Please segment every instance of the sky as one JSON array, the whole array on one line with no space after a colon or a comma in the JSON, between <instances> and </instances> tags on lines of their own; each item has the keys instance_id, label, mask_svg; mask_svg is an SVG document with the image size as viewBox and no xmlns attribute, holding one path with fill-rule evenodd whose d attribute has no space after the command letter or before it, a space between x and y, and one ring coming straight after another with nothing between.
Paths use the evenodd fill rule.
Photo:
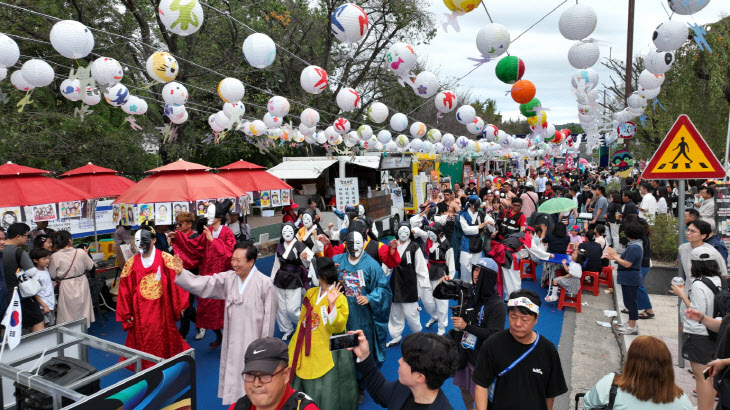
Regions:
<instances>
[{"instance_id":1,"label":"sky","mask_svg":"<svg viewBox=\"0 0 730 410\"><path fill-rule=\"evenodd\" d=\"M510 45L509 54L522 58L526 67L524 78L532 81L537 89L537 96L545 107L549 107L548 121L558 124L578 121L576 103L570 92L570 77L575 70L568 62L568 51L574 42L561 36L558 27L559 17L575 0L568 1L516 41ZM474 67L467 57L480 57L475 41L477 32L490 21L482 5L458 19L461 32L455 32L451 26L446 33L440 26L448 10L441 0L431 0L430 12L434 13L439 24L438 33L429 45L416 45L417 56L427 56L429 68L438 68L442 85L461 77ZM598 17L596 29L590 37L600 41L601 58L612 56L623 61L626 55L628 0L580 0L580 3L592 6ZM507 27L512 40L564 0L492 0L485 2L493 21ZM471 89L473 97L480 99L490 98L496 100L498 109L505 119L519 117L519 106L506 93L511 88L497 79L493 71L497 62L493 61L483 65L459 83L463 89ZM669 18L662 5L666 5L666 0L636 0L633 52L635 56L645 54L653 47L652 34L656 27ZM705 24L714 22L730 14L730 0L706 0L710 3L694 16L675 15L671 18L685 22ZM593 68L599 73L601 85L609 83L610 71L602 66L599 61Z\"/></svg>"}]
</instances>

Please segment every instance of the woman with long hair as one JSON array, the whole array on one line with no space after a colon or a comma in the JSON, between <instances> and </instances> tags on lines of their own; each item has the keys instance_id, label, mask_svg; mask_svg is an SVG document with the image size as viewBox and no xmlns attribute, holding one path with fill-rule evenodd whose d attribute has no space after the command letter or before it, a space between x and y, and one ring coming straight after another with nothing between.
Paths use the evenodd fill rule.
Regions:
<instances>
[{"instance_id":1,"label":"woman with long hair","mask_svg":"<svg viewBox=\"0 0 730 410\"><path fill-rule=\"evenodd\" d=\"M663 341L655 337L649 336L638 336L630 345L622 374L611 373L603 377L584 397L584 409L595 409L606 408L609 402L610 391L613 385L617 386L613 410L644 409L664 409L691 410L693 407L689 399L675 382L672 358L668 348Z\"/></svg>"}]
</instances>

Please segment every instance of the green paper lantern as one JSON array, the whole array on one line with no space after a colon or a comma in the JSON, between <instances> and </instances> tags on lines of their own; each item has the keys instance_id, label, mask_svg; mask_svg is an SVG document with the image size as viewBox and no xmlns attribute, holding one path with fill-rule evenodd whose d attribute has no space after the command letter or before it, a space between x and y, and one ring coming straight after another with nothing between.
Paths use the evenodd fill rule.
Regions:
<instances>
[{"instance_id":1,"label":"green paper lantern","mask_svg":"<svg viewBox=\"0 0 730 410\"><path fill-rule=\"evenodd\" d=\"M501 59L496 66L495 71L497 78L501 81L508 84L512 84L521 79L525 71L525 67L524 63L520 58L513 56L508 56Z\"/></svg>"},{"instance_id":2,"label":"green paper lantern","mask_svg":"<svg viewBox=\"0 0 730 410\"><path fill-rule=\"evenodd\" d=\"M531 101L525 104L521 104L520 107L520 111L524 116L528 118L533 117L537 115L536 107L540 106L540 102L537 98L533 98Z\"/></svg>"}]
</instances>

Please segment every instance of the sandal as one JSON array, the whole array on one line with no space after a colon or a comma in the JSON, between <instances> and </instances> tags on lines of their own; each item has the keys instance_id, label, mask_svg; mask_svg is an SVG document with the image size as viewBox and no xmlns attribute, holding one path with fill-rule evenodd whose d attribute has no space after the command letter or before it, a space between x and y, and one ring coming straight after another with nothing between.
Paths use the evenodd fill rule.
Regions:
<instances>
[{"instance_id":1,"label":"sandal","mask_svg":"<svg viewBox=\"0 0 730 410\"><path fill-rule=\"evenodd\" d=\"M638 316L639 319L651 319L655 317L655 314L649 313L645 311L641 313Z\"/></svg>"},{"instance_id":2,"label":"sandal","mask_svg":"<svg viewBox=\"0 0 730 410\"><path fill-rule=\"evenodd\" d=\"M626 309L622 309L621 312L622 313L627 314L630 312Z\"/></svg>"}]
</instances>

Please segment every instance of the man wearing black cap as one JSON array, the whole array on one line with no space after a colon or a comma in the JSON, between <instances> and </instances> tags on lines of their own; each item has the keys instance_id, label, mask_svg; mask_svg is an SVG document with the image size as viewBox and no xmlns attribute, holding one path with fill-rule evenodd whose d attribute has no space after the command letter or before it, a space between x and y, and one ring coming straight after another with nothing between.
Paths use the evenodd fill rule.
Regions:
<instances>
[{"instance_id":1,"label":"man wearing black cap","mask_svg":"<svg viewBox=\"0 0 730 410\"><path fill-rule=\"evenodd\" d=\"M251 343L247 349L244 358L245 365L242 375L245 390L247 394L231 405L228 410L318 410L317 406L309 396L290 387L288 382L291 369L289 365L288 346L278 338L268 337L259 339Z\"/></svg>"}]
</instances>

